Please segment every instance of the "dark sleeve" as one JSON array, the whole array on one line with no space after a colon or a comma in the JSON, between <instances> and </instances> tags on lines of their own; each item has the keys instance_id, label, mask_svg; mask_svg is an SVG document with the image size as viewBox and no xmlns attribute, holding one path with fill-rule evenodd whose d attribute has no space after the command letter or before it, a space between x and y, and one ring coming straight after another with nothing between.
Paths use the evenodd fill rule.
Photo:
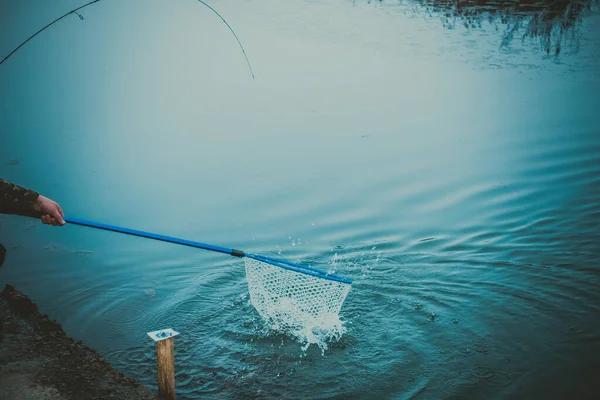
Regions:
<instances>
[{"instance_id":1,"label":"dark sleeve","mask_svg":"<svg viewBox=\"0 0 600 400\"><path fill-rule=\"evenodd\" d=\"M36 201L39 196L37 192L19 186L0 179L0 213L5 214L13 214L39 218L39 213L35 208Z\"/></svg>"}]
</instances>

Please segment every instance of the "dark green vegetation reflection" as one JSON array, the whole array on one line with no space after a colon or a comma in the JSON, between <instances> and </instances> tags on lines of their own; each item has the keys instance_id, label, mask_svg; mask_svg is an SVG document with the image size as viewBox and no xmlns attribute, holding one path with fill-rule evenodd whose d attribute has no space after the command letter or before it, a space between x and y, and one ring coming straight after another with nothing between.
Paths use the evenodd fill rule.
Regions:
<instances>
[{"instance_id":1,"label":"dark green vegetation reflection","mask_svg":"<svg viewBox=\"0 0 600 400\"><path fill-rule=\"evenodd\" d=\"M576 48L580 45L578 28L583 17L590 14L598 5L597 0L570 1L559 0L555 1L544 0L540 1L533 0L519 1L512 0L502 1L419 0L415 2L421 5L425 12L439 17L446 28L453 29L458 23L468 29L482 28L484 24L489 24L502 31L501 48L509 48L514 39L526 40L531 39L538 40L541 48L548 54L559 55L564 44Z\"/></svg>"}]
</instances>

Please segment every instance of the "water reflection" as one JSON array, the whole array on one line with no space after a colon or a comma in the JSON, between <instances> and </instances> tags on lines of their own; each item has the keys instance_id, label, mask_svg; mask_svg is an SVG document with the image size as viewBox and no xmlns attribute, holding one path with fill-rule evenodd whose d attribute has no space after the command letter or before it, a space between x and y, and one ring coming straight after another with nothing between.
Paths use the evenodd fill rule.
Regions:
<instances>
[{"instance_id":1,"label":"water reflection","mask_svg":"<svg viewBox=\"0 0 600 400\"><path fill-rule=\"evenodd\" d=\"M519 39L523 42L529 39L538 40L543 51L548 55L558 56L561 52L563 45L572 46L574 51L578 51L581 35L578 29L583 17L598 8L598 0L575 0L571 1L533 0L516 1L512 0L469 0L465 1L457 0L416 0L416 4L419 9L424 10L432 17L440 18L444 26L449 29L454 29L461 26L469 30L490 28L504 32L500 47L503 51L509 49L515 39Z\"/></svg>"}]
</instances>

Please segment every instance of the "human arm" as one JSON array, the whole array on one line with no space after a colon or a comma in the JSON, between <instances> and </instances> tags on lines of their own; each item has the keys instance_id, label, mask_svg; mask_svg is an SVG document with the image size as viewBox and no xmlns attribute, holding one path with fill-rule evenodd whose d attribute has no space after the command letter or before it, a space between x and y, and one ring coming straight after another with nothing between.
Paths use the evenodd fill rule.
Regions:
<instances>
[{"instance_id":1,"label":"human arm","mask_svg":"<svg viewBox=\"0 0 600 400\"><path fill-rule=\"evenodd\" d=\"M65 224L63 218L64 214L60 206L55 202L45 197L34 191L0 179L0 213L7 214L12 214L41 219L43 223L56 226Z\"/></svg>"}]
</instances>

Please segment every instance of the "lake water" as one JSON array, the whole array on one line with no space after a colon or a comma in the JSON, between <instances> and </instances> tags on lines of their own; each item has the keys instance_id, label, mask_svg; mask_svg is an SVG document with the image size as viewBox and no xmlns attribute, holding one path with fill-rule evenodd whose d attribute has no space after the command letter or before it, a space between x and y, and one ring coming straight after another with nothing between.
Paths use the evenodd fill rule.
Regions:
<instances>
[{"instance_id":1,"label":"lake water","mask_svg":"<svg viewBox=\"0 0 600 400\"><path fill-rule=\"evenodd\" d=\"M125 373L155 388L155 347L145 332L170 327L182 333L175 343L177 398L291 398L397 399L592 398L600 389L600 16L596 2L589 12L574 13L578 8L513 7L492 2L458 10L446 2L318 0L209 2L226 19L240 38L255 72L253 79L236 40L221 20L199 2L104 1L81 10L82 20L72 14L28 43L0 66L0 177L33 189L59 202L67 215L278 257L332 271L355 281L340 314L347 332L324 351L269 329L249 302L243 260L225 255L71 225L56 229L27 218L0 215L0 239L9 252L0 273L0 284L11 283L31 297L74 338L83 340ZM81 4L74 0L54 1L0 1L0 57L47 23Z\"/></svg>"}]
</instances>

